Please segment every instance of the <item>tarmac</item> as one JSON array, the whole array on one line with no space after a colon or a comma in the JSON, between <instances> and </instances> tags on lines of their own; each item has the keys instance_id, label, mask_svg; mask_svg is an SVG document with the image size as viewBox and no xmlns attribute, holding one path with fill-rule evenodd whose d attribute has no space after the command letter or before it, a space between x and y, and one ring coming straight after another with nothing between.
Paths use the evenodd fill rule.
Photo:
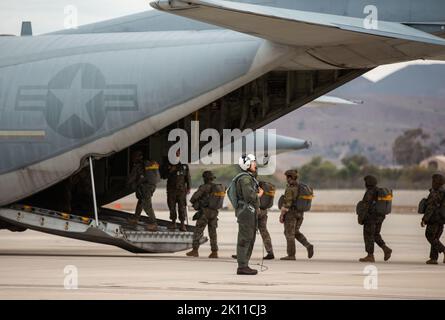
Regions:
<instances>
[{"instance_id":1,"label":"tarmac","mask_svg":"<svg viewBox=\"0 0 445 320\"><path fill-rule=\"evenodd\" d=\"M250 266L260 271L257 276L236 276L237 263L230 257L236 250L237 226L233 211L222 211L220 215L218 233L220 259L207 259L210 249L208 242L201 246L199 258L185 257L185 251L173 254L135 255L114 247L64 238L31 231L16 234L6 230L0 230L0 299L223 299L267 300L272 299L445 299L445 265L441 254L439 266L425 265L429 252L429 247L420 224L420 216L412 214L391 214L385 222L382 233L387 243L393 250L391 261L383 262L383 252L376 246L376 264L369 265L358 262L358 258L365 256L362 235L362 227L356 223L356 215L352 213L306 213L302 231L315 246L315 254L311 261L307 259L306 250L297 243L297 261L262 260L263 252L262 239L258 234ZM269 212L269 226L276 258L286 255L286 248L282 225L278 221L279 212ZM157 212L158 218L168 218L168 212Z\"/></svg>"}]
</instances>

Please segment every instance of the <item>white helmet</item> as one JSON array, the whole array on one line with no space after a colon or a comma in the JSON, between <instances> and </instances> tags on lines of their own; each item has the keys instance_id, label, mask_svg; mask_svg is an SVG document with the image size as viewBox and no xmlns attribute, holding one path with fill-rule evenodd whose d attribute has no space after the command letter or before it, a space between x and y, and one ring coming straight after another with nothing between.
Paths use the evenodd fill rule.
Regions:
<instances>
[{"instance_id":1,"label":"white helmet","mask_svg":"<svg viewBox=\"0 0 445 320\"><path fill-rule=\"evenodd\" d=\"M247 154L249 155L242 155L239 159L239 165L242 170L247 171L250 167L252 162L257 160L256 159L255 156L251 154Z\"/></svg>"}]
</instances>

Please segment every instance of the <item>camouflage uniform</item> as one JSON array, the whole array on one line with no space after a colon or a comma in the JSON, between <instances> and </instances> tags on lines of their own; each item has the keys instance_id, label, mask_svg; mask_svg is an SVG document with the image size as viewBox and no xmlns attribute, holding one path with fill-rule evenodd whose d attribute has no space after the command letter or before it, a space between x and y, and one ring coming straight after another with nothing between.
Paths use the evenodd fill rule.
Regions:
<instances>
[{"instance_id":1,"label":"camouflage uniform","mask_svg":"<svg viewBox=\"0 0 445 320\"><path fill-rule=\"evenodd\" d=\"M365 212L368 212L364 219L364 224L363 233L365 245L366 252L371 255L374 254L374 242L383 249L386 245L381 235L381 230L384 219L385 221L385 216L377 215L375 211L375 202L377 199L377 186L374 186L367 189L363 198L363 207Z\"/></svg>"},{"instance_id":2,"label":"camouflage uniform","mask_svg":"<svg viewBox=\"0 0 445 320\"><path fill-rule=\"evenodd\" d=\"M136 191L136 197L138 200L135 211L135 219L138 220L142 212L142 208L146 213L149 220L149 224L156 224L156 217L152 205L152 197L156 189L156 185L144 180L146 167L149 163L144 163L144 161L138 161L133 164L132 172L130 172L129 183Z\"/></svg>"},{"instance_id":3,"label":"camouflage uniform","mask_svg":"<svg viewBox=\"0 0 445 320\"><path fill-rule=\"evenodd\" d=\"M259 209L258 187L258 183L253 173L247 172L247 174L240 177L236 184L236 190L238 195L238 199L240 199L239 206L236 210L237 221L239 226L237 244L237 260L239 268L247 268L253 249L255 241L258 222L257 218Z\"/></svg>"},{"instance_id":4,"label":"camouflage uniform","mask_svg":"<svg viewBox=\"0 0 445 320\"><path fill-rule=\"evenodd\" d=\"M429 243L431 244L430 257L431 260L437 260L439 256L439 253L445 253L445 246L441 243L440 238L442 235L444 228L444 222L439 213L439 209L443 201L445 201L445 189L442 185L442 187L438 189L431 189L429 195L427 199L426 210L424 216L422 220L427 226L426 230L425 235Z\"/></svg>"},{"instance_id":5,"label":"camouflage uniform","mask_svg":"<svg viewBox=\"0 0 445 320\"><path fill-rule=\"evenodd\" d=\"M198 201L200 202L199 208L202 212L201 216L197 220L195 229L193 237L193 249L196 250L198 249L200 245L199 241L203 234L205 227L208 226L208 230L210 241L211 248L212 252L218 251L217 240L217 232L218 210L208 208L208 202L209 196L212 190L213 183L210 181L206 181L206 183L200 186L196 192L191 196L190 202L194 204Z\"/></svg>"},{"instance_id":6,"label":"camouflage uniform","mask_svg":"<svg viewBox=\"0 0 445 320\"><path fill-rule=\"evenodd\" d=\"M168 170L167 191L167 201L170 213L170 220L174 221L178 218L182 225L186 219L187 213L186 205L187 207L186 199L187 193L190 189L191 185L191 179L188 165L179 163L175 165L169 165L167 169Z\"/></svg>"},{"instance_id":7,"label":"camouflage uniform","mask_svg":"<svg viewBox=\"0 0 445 320\"><path fill-rule=\"evenodd\" d=\"M311 245L306 238L300 231L300 228L303 222L304 218L304 212L298 212L293 205L293 201L297 198L299 186L296 180L295 183L287 185L284 196L283 207L289 209L286 213L284 217L284 233L286 238L287 244L287 253L289 257L295 256L296 250L295 239L302 244L305 248L309 248Z\"/></svg>"},{"instance_id":8,"label":"camouflage uniform","mask_svg":"<svg viewBox=\"0 0 445 320\"><path fill-rule=\"evenodd\" d=\"M271 238L267 228L268 213L267 209L259 209L258 220L258 229L260 233L263 240L264 246L266 250L267 253L273 253L273 250Z\"/></svg>"},{"instance_id":9,"label":"camouflage uniform","mask_svg":"<svg viewBox=\"0 0 445 320\"><path fill-rule=\"evenodd\" d=\"M392 254L392 249L387 246L380 234L383 222L386 216L378 214L377 211L376 206L378 198L378 194L377 179L373 176L368 175L364 178L366 189L365 194L361 203L362 207L361 211L363 212L363 233L365 245L365 249L368 254L366 257L359 259L360 262L373 263L375 262L374 253L374 243L381 247L384 253L384 261L389 260Z\"/></svg>"}]
</instances>

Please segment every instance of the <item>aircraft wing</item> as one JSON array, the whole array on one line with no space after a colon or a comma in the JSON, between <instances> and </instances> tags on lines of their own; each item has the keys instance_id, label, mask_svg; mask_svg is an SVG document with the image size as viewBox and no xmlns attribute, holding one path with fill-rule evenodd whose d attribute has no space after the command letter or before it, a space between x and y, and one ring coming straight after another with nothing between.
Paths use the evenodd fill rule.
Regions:
<instances>
[{"instance_id":1,"label":"aircraft wing","mask_svg":"<svg viewBox=\"0 0 445 320\"><path fill-rule=\"evenodd\" d=\"M325 107L342 105L346 106L347 105L351 106L352 105L360 105L364 104L364 101L354 101L332 96L322 96L318 98L307 104L306 107Z\"/></svg>"},{"instance_id":2,"label":"aircraft wing","mask_svg":"<svg viewBox=\"0 0 445 320\"><path fill-rule=\"evenodd\" d=\"M152 7L178 15L259 37L283 44L313 47L314 46L326 46L342 44L352 44L371 40L398 39L426 44L444 46L445 40L430 34L396 22L378 21L378 29L365 29L363 18L359 18L279 8L220 0L159 0L150 3Z\"/></svg>"}]
</instances>

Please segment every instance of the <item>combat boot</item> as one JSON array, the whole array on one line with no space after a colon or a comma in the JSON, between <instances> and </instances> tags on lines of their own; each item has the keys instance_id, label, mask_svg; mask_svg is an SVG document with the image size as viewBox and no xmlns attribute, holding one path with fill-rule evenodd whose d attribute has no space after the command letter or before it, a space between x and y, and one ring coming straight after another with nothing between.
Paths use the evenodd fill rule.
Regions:
<instances>
[{"instance_id":1,"label":"combat boot","mask_svg":"<svg viewBox=\"0 0 445 320\"><path fill-rule=\"evenodd\" d=\"M373 254L369 254L365 257L358 260L361 262L363 262L374 263L375 261L375 259Z\"/></svg>"},{"instance_id":2,"label":"combat boot","mask_svg":"<svg viewBox=\"0 0 445 320\"><path fill-rule=\"evenodd\" d=\"M288 256L280 258L280 260L296 260L295 256Z\"/></svg>"},{"instance_id":3,"label":"combat boot","mask_svg":"<svg viewBox=\"0 0 445 320\"><path fill-rule=\"evenodd\" d=\"M259 272L258 271L249 267L239 267L237 270L237 274L240 275L255 275Z\"/></svg>"},{"instance_id":4,"label":"combat boot","mask_svg":"<svg viewBox=\"0 0 445 320\"><path fill-rule=\"evenodd\" d=\"M179 230L183 232L186 232L187 230L185 225L184 222L181 222Z\"/></svg>"},{"instance_id":5,"label":"combat boot","mask_svg":"<svg viewBox=\"0 0 445 320\"><path fill-rule=\"evenodd\" d=\"M307 249L308 257L310 260L313 257L314 253L314 247L311 243L306 249Z\"/></svg>"},{"instance_id":6,"label":"combat boot","mask_svg":"<svg viewBox=\"0 0 445 320\"><path fill-rule=\"evenodd\" d=\"M431 260L426 261L426 264L433 265L437 265L438 263L438 261L433 259L429 259Z\"/></svg>"},{"instance_id":7,"label":"combat boot","mask_svg":"<svg viewBox=\"0 0 445 320\"><path fill-rule=\"evenodd\" d=\"M275 258L273 252L269 252L271 253L267 253L267 255L262 258L265 260L273 260Z\"/></svg>"},{"instance_id":8,"label":"combat boot","mask_svg":"<svg viewBox=\"0 0 445 320\"><path fill-rule=\"evenodd\" d=\"M176 222L174 219L172 222L168 227L169 230L176 230Z\"/></svg>"},{"instance_id":9,"label":"combat boot","mask_svg":"<svg viewBox=\"0 0 445 320\"><path fill-rule=\"evenodd\" d=\"M386 246L385 246L382 248L384 252L384 261L388 261L391 257L392 251L393 250Z\"/></svg>"},{"instance_id":10,"label":"combat boot","mask_svg":"<svg viewBox=\"0 0 445 320\"><path fill-rule=\"evenodd\" d=\"M148 231L155 232L158 230L157 224L149 224L146 226L146 230Z\"/></svg>"},{"instance_id":11,"label":"combat boot","mask_svg":"<svg viewBox=\"0 0 445 320\"><path fill-rule=\"evenodd\" d=\"M198 249L193 249L185 254L188 256L191 257L199 257L199 254Z\"/></svg>"},{"instance_id":12,"label":"combat boot","mask_svg":"<svg viewBox=\"0 0 445 320\"><path fill-rule=\"evenodd\" d=\"M210 255L209 254L208 258L218 258L218 251L212 251Z\"/></svg>"}]
</instances>

